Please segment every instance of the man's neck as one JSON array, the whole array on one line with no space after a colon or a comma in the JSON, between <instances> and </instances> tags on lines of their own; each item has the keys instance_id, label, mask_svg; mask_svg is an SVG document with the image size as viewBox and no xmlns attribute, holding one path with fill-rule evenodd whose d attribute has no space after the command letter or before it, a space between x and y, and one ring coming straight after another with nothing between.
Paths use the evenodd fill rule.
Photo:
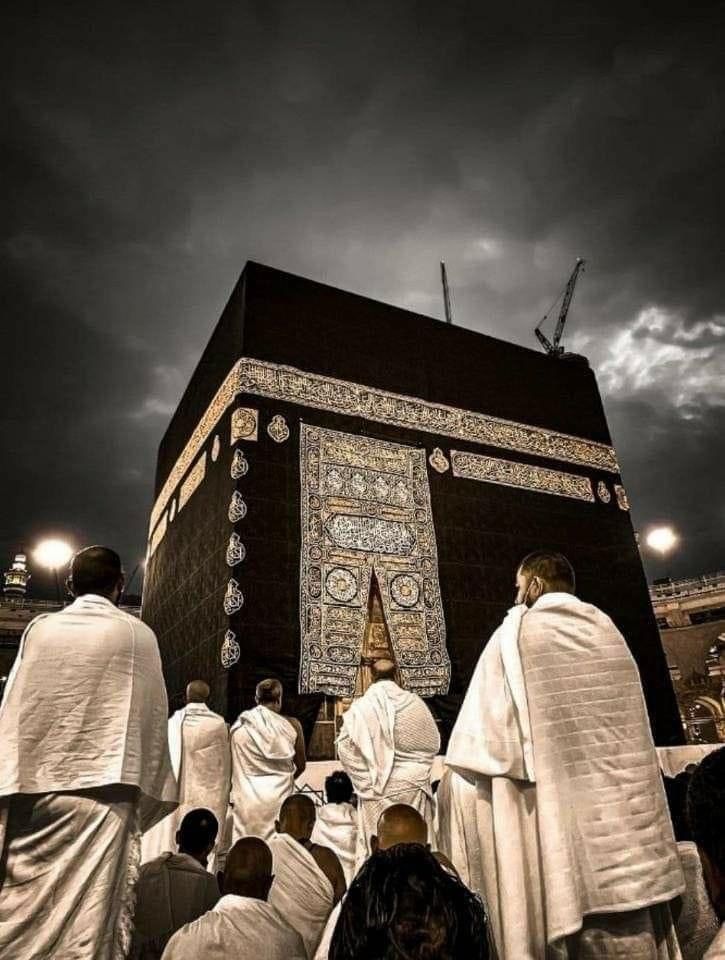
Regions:
<instances>
[{"instance_id":1,"label":"man's neck","mask_svg":"<svg viewBox=\"0 0 725 960\"><path fill-rule=\"evenodd\" d=\"M201 856L197 854L191 852L183 848L184 847L179 847L179 853L188 857L194 860L199 864L206 869L208 862L207 856Z\"/></svg>"}]
</instances>

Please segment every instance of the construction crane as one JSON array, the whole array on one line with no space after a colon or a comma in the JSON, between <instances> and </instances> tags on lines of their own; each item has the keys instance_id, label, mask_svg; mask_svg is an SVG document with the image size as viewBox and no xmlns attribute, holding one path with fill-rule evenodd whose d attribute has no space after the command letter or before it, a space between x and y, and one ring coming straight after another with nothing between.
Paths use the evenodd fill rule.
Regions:
<instances>
[{"instance_id":1,"label":"construction crane","mask_svg":"<svg viewBox=\"0 0 725 960\"><path fill-rule=\"evenodd\" d=\"M557 323L551 342L540 328L546 320L562 294L558 298L536 327L534 333L549 355L559 358L564 355L564 350L560 343L578 277L585 264L585 259L579 257L563 291L563 295Z\"/></svg>"}]
</instances>

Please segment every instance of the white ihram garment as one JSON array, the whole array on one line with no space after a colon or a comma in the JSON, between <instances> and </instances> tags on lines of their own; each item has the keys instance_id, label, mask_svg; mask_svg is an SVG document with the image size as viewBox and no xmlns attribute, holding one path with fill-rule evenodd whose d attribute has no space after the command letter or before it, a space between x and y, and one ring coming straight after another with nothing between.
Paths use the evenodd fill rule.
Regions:
<instances>
[{"instance_id":1,"label":"white ihram garment","mask_svg":"<svg viewBox=\"0 0 725 960\"><path fill-rule=\"evenodd\" d=\"M313 958L320 942L326 925L334 906L334 892L331 882L315 861L310 852L296 840L286 834L275 834L268 842L272 852L274 880L269 895L269 901L302 937L308 958Z\"/></svg>"},{"instance_id":2,"label":"white ihram garment","mask_svg":"<svg viewBox=\"0 0 725 960\"><path fill-rule=\"evenodd\" d=\"M242 713L231 731L233 829L233 842L244 836L256 836L266 840L273 835L275 822L283 802L294 790L296 730L285 718L264 706L260 705L253 709Z\"/></svg>"},{"instance_id":3,"label":"white ihram garment","mask_svg":"<svg viewBox=\"0 0 725 960\"><path fill-rule=\"evenodd\" d=\"M235 960L239 958L252 958L256 960L307 960L301 937L270 903L251 898L227 894L206 914L181 928L170 940L163 954L163 960Z\"/></svg>"},{"instance_id":4,"label":"white ihram garment","mask_svg":"<svg viewBox=\"0 0 725 960\"><path fill-rule=\"evenodd\" d=\"M316 820L311 837L311 842L332 849L339 859L345 876L346 884L349 885L355 874L355 861L357 837L357 810L349 803L329 803L317 808Z\"/></svg>"},{"instance_id":5,"label":"white ihram garment","mask_svg":"<svg viewBox=\"0 0 725 960\"><path fill-rule=\"evenodd\" d=\"M621 635L604 613L568 594L546 594L528 611L522 605L511 610L481 655L451 737L446 762L477 785L476 814L484 895L500 960L542 959L549 956L679 958L668 904L684 887L637 669Z\"/></svg>"},{"instance_id":6,"label":"white ihram garment","mask_svg":"<svg viewBox=\"0 0 725 960\"><path fill-rule=\"evenodd\" d=\"M343 717L342 729L337 741L339 759L352 781L358 797L358 834L356 864L358 868L370 852L370 837L376 833L378 819L386 808L397 803L404 803L412 806L421 813L428 825L429 839L433 842L433 820L431 778L432 763L440 747L440 737L433 717L422 699L414 693L404 690L391 680L374 682L362 697L354 701Z\"/></svg>"},{"instance_id":7,"label":"white ihram garment","mask_svg":"<svg viewBox=\"0 0 725 960\"><path fill-rule=\"evenodd\" d=\"M204 703L191 703L174 713L168 722L169 747L172 766L179 785L179 807L144 835L142 845L142 863L154 859L162 853L176 850L176 833L186 813L193 809L206 808L215 813L219 826L218 842L221 838L229 801L231 760L228 728L224 718L210 710Z\"/></svg>"},{"instance_id":8,"label":"white ihram garment","mask_svg":"<svg viewBox=\"0 0 725 960\"><path fill-rule=\"evenodd\" d=\"M167 740L167 701L156 637L146 625L100 596L85 595L58 613L37 617L25 631L0 710L0 848L7 862L0 890L0 954L4 960L42 960L53 957L65 960L105 960L125 956L130 943L134 883L140 854L140 834L176 806L176 785L170 765Z\"/></svg>"}]
</instances>

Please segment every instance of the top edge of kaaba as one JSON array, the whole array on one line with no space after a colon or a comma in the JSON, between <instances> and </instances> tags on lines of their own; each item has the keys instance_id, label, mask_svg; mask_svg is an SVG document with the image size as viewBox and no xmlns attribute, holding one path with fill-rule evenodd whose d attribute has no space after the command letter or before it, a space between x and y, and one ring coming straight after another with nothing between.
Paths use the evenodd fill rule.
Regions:
<instances>
[{"instance_id":1,"label":"top edge of kaaba","mask_svg":"<svg viewBox=\"0 0 725 960\"><path fill-rule=\"evenodd\" d=\"M556 359L540 351L436 319L250 260L246 263L160 444L156 486L157 492L203 410L235 362L242 356L287 366L315 374L556 431L609 445L611 439L594 375L585 358Z\"/></svg>"}]
</instances>

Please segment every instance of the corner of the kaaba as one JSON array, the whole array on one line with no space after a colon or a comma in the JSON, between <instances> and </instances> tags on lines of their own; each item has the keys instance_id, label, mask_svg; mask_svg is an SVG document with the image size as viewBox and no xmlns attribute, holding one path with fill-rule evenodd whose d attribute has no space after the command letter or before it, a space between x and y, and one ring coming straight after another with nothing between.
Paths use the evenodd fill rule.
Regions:
<instances>
[{"instance_id":1,"label":"corner of the kaaba","mask_svg":"<svg viewBox=\"0 0 725 960\"><path fill-rule=\"evenodd\" d=\"M480 652L513 601L515 570L523 555L542 547L566 553L575 568L579 595L608 613L626 638L640 671L655 740L660 746L683 742L682 727L617 466L549 457L534 445L483 442L480 436L445 427L455 410L458 425L496 417L494 435L506 436L506 429L533 428L544 444L548 430L607 450L611 441L595 378L587 363L559 361L541 353L253 263L248 263L192 378L160 447L142 615L158 634L171 708L179 706L186 682L199 676L212 687L212 705L231 720L254 703L254 685L265 676L279 677L285 688L286 711L300 718L309 741L325 691L304 692L302 653L304 615L302 585L304 501L300 442L305 428L368 440L389 452L397 444L425 465L434 543L425 602L434 610L440 596L440 628L450 661L450 688L429 698L445 743ZM497 482L452 468L453 453L462 462L492 461L501 474ZM426 414L419 422L408 422L394 411L410 401ZM531 478L562 486L568 494L536 487ZM254 370L232 372L242 357ZM304 381L306 394L293 389Z\"/></svg>"}]
</instances>

